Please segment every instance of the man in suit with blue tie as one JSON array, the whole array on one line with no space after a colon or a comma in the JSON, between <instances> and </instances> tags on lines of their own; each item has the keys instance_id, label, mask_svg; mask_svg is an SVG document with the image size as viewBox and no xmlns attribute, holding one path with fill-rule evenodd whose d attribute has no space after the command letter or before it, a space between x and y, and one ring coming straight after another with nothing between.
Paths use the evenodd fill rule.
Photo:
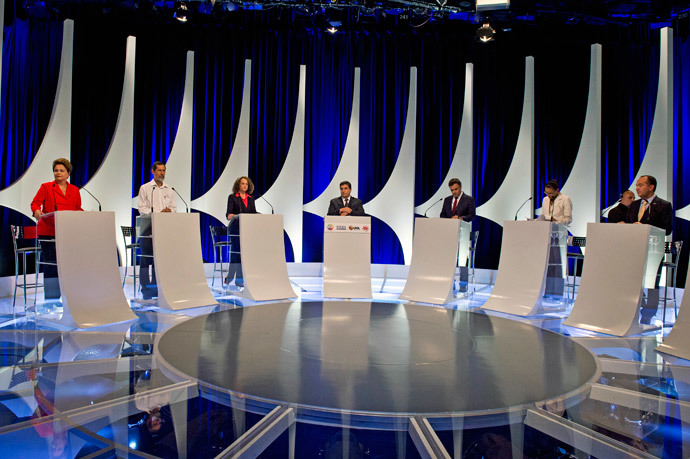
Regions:
<instances>
[{"instance_id":1,"label":"man in suit with blue tie","mask_svg":"<svg viewBox=\"0 0 690 459\"><path fill-rule=\"evenodd\" d=\"M625 223L639 224L648 224L664 230L667 236L671 234L673 223L673 211L671 203L662 199L655 195L657 181L654 176L646 175L642 175L636 183L636 191L640 199L631 203L626 218ZM645 324L650 324L652 317L657 313L660 293L658 286L660 278L661 269L657 273L656 288L647 290L646 304L642 305L640 323Z\"/></svg>"},{"instance_id":2,"label":"man in suit with blue tie","mask_svg":"<svg viewBox=\"0 0 690 459\"><path fill-rule=\"evenodd\" d=\"M446 218L459 219L470 223L475 217L475 202L472 197L462 192L462 186L461 181L457 178L452 178L448 183L452 195L445 198L440 216L442 218ZM460 291L466 291L468 279L468 268L464 266L460 268ZM455 281L454 283L454 291L455 289Z\"/></svg>"},{"instance_id":3,"label":"man in suit with blue tie","mask_svg":"<svg viewBox=\"0 0 690 459\"><path fill-rule=\"evenodd\" d=\"M340 183L340 190L341 196L333 199L330 201L329 208L326 215L353 216L365 216L365 214L361 200L350 195L351 191L351 185L349 181L344 181Z\"/></svg>"},{"instance_id":4,"label":"man in suit with blue tie","mask_svg":"<svg viewBox=\"0 0 690 459\"><path fill-rule=\"evenodd\" d=\"M442 218L448 218L459 219L470 222L475 218L475 202L472 197L462 192L462 186L460 180L457 178L452 178L448 184L452 195L445 198L440 216Z\"/></svg>"}]
</instances>

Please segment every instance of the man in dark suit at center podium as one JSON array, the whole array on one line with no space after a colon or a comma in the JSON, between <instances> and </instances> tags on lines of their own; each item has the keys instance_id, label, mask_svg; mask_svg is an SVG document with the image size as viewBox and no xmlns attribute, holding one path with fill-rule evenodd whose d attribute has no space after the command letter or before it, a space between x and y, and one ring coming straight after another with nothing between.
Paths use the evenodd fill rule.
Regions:
<instances>
[{"instance_id":1,"label":"man in dark suit at center podium","mask_svg":"<svg viewBox=\"0 0 690 459\"><path fill-rule=\"evenodd\" d=\"M351 185L349 181L344 181L340 183L340 190L341 196L331 200L327 214L327 215L344 216L365 216L365 214L361 200L350 195L351 191Z\"/></svg>"},{"instance_id":2,"label":"man in dark suit at center podium","mask_svg":"<svg viewBox=\"0 0 690 459\"><path fill-rule=\"evenodd\" d=\"M445 198L440 216L442 218L450 218L459 219L470 222L475 218L475 202L472 197L462 192L462 186L460 180L457 178L452 178L448 184L452 195Z\"/></svg>"}]
</instances>

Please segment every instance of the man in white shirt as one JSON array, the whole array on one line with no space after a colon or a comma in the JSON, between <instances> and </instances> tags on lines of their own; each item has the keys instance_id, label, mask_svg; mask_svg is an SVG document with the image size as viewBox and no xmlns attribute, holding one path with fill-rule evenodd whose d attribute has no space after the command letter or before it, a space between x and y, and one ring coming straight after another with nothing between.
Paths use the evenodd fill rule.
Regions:
<instances>
[{"instance_id":1,"label":"man in white shirt","mask_svg":"<svg viewBox=\"0 0 690 459\"><path fill-rule=\"evenodd\" d=\"M546 195L543 200L542 205L542 212L538 220L543 220L550 221L568 226L572 221L572 203L569 197L559 192L559 184L556 180L551 180L546 183L544 191Z\"/></svg>"},{"instance_id":2,"label":"man in white shirt","mask_svg":"<svg viewBox=\"0 0 690 459\"><path fill-rule=\"evenodd\" d=\"M141 216L149 215L154 212L176 212L177 208L172 187L164 183L166 170L166 164L160 161L153 162L151 171L154 179L139 188L138 201L138 209ZM152 251L151 226L142 231L142 236L150 236L140 238L141 247L140 280L141 288L144 299L149 299L157 295L155 268L150 276L150 269L153 265Z\"/></svg>"}]
</instances>

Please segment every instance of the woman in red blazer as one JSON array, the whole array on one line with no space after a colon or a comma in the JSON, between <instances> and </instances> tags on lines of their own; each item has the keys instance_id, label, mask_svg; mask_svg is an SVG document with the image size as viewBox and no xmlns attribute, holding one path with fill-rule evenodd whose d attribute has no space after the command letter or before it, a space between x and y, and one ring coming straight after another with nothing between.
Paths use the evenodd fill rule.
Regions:
<instances>
[{"instance_id":1,"label":"woman in red blazer","mask_svg":"<svg viewBox=\"0 0 690 459\"><path fill-rule=\"evenodd\" d=\"M31 204L31 208L34 218L38 219L37 232L45 242L41 242L42 252L42 257L45 262L54 263L56 259L54 242L49 241L55 237L54 219L39 218L46 213L68 210L75 211L82 211L80 193L77 187L67 182L72 170L71 162L64 158L58 158L52 164L54 181L43 183L39 189ZM44 286L45 298L60 298L60 291L57 276L57 269L55 265L44 265Z\"/></svg>"}]
</instances>

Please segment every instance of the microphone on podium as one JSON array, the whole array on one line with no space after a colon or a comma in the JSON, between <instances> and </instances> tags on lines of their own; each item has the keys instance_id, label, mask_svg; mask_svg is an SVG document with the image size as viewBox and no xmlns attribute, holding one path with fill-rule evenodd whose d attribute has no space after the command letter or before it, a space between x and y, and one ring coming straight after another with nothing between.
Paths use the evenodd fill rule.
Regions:
<instances>
[{"instance_id":1,"label":"microphone on podium","mask_svg":"<svg viewBox=\"0 0 690 459\"><path fill-rule=\"evenodd\" d=\"M444 198L440 198L439 200L435 202L430 206L427 208L423 215L426 219L428 211L433 207L440 202L444 200Z\"/></svg>"},{"instance_id":2,"label":"microphone on podium","mask_svg":"<svg viewBox=\"0 0 690 459\"><path fill-rule=\"evenodd\" d=\"M263 199L271 208L271 214L274 214L274 209L271 203L262 195L257 199Z\"/></svg>"},{"instance_id":3,"label":"microphone on podium","mask_svg":"<svg viewBox=\"0 0 690 459\"><path fill-rule=\"evenodd\" d=\"M85 191L92 197L97 201L98 205L98 211L101 212L102 210L101 202L89 191L84 187L83 187L80 189Z\"/></svg>"},{"instance_id":4,"label":"microphone on podium","mask_svg":"<svg viewBox=\"0 0 690 459\"><path fill-rule=\"evenodd\" d=\"M530 197L528 199L524 201L518 209L515 214L514 221L517 221L518 217L518 215L519 211L523 208L525 204L533 199L534 198Z\"/></svg>"},{"instance_id":5,"label":"microphone on podium","mask_svg":"<svg viewBox=\"0 0 690 459\"><path fill-rule=\"evenodd\" d=\"M186 201L184 199L177 190L173 187L170 188L178 195L185 205L186 209L186 213L189 213L189 208Z\"/></svg>"}]
</instances>

